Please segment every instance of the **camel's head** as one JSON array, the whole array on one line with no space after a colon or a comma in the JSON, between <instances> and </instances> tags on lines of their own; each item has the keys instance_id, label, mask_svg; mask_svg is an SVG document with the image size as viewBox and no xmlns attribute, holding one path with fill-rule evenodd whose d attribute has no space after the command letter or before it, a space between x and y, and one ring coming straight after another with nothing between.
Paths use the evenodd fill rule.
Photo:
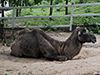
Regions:
<instances>
[{"instance_id":1,"label":"camel's head","mask_svg":"<svg viewBox=\"0 0 100 75\"><path fill-rule=\"evenodd\" d=\"M78 27L76 28L78 36L78 40L82 43L89 42L95 43L96 42L96 38L95 35L92 34L88 32L87 31L85 28L81 27Z\"/></svg>"}]
</instances>

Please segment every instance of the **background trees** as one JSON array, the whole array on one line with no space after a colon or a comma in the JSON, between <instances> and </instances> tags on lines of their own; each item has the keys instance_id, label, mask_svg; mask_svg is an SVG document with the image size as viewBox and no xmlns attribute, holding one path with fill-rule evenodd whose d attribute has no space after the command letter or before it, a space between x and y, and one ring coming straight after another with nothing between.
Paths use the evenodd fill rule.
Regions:
<instances>
[{"instance_id":1,"label":"background trees","mask_svg":"<svg viewBox=\"0 0 100 75\"><path fill-rule=\"evenodd\" d=\"M32 6L36 4L41 3L43 1L47 1L51 4L49 5L53 5L54 4L55 5L60 3L64 1L62 0L1 0L2 6L3 8L4 4L3 6L4 2L5 1L9 1L9 5L14 7L23 6ZM16 15L17 17L21 15L21 9L16 9ZM68 12L68 8L66 7L65 13L67 16ZM50 8L50 15L52 15L53 10L54 9ZM66 0L66 3L64 4L68 4L68 0ZM2 12L4 12L3 9Z\"/></svg>"}]
</instances>

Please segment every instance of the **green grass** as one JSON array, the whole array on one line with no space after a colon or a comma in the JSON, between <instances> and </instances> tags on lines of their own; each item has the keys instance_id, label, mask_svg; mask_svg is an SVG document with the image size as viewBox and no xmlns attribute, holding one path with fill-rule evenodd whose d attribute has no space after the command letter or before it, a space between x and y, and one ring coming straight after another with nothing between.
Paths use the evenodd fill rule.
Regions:
<instances>
[{"instance_id":1,"label":"green grass","mask_svg":"<svg viewBox=\"0 0 100 75\"><path fill-rule=\"evenodd\" d=\"M30 25L37 26L41 26L39 25L45 26L60 25L66 25L70 24L70 19L69 17L65 17L63 18L52 18L52 20L51 20L48 18L43 18L27 19L16 19L15 22L17 26L21 25L22 26L26 26L24 25L28 26ZM35 8L31 9L22 9L21 16L49 16L50 10L50 8ZM100 13L100 5L95 5L97 6L84 6L74 7L74 14L73 12L74 16L76 14L89 14L96 13ZM100 17L95 17L91 16L93 17L74 17L73 22L73 24L86 24L84 23L92 24L96 24L100 23ZM53 17L55 15L65 15L65 7L57 7L53 8L53 15L52 13ZM84 0L84 3L92 3L90 2L94 3L98 3L100 0L91 0L93 1L89 0ZM9 24L13 24L12 23L11 21L13 20L6 20L5 23L6 25L4 26L10 26L8 25L12 26ZM48 5L50 4L44 1L44 3L36 5L36 6L40 5L38 6L43 5ZM71 12L71 7L69 7L68 9L68 13L70 16ZM77 4L79 0L73 0L75 3L76 4ZM65 4L65 0L64 2L57 4L60 5ZM12 16L12 13L7 15L10 16L8 17ZM72 2L72 0L70 0L68 1Z\"/></svg>"}]
</instances>

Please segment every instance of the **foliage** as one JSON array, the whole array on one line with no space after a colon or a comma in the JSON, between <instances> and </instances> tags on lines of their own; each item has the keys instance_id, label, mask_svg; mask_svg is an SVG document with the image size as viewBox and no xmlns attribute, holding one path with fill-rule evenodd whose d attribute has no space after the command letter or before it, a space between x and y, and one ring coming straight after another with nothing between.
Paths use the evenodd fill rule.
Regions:
<instances>
[{"instance_id":1,"label":"foliage","mask_svg":"<svg viewBox=\"0 0 100 75\"><path fill-rule=\"evenodd\" d=\"M47 28L51 28L52 25L51 25L50 21L46 19L43 25L43 26Z\"/></svg>"},{"instance_id":2,"label":"foliage","mask_svg":"<svg viewBox=\"0 0 100 75\"><path fill-rule=\"evenodd\" d=\"M13 5L13 6L20 5L21 5L21 0L9 0L9 3Z\"/></svg>"},{"instance_id":3,"label":"foliage","mask_svg":"<svg viewBox=\"0 0 100 75\"><path fill-rule=\"evenodd\" d=\"M92 11L88 8L85 8L85 13L88 13Z\"/></svg>"},{"instance_id":4,"label":"foliage","mask_svg":"<svg viewBox=\"0 0 100 75\"><path fill-rule=\"evenodd\" d=\"M59 11L65 11L65 8L63 7L57 7L56 10L57 11L61 12Z\"/></svg>"},{"instance_id":5,"label":"foliage","mask_svg":"<svg viewBox=\"0 0 100 75\"><path fill-rule=\"evenodd\" d=\"M100 2L100 0L97 0L97 2Z\"/></svg>"},{"instance_id":6,"label":"foliage","mask_svg":"<svg viewBox=\"0 0 100 75\"><path fill-rule=\"evenodd\" d=\"M35 5L36 4L41 3L42 0L34 0Z\"/></svg>"},{"instance_id":7,"label":"foliage","mask_svg":"<svg viewBox=\"0 0 100 75\"><path fill-rule=\"evenodd\" d=\"M34 0L29 0L28 6L29 5L30 6L34 5Z\"/></svg>"},{"instance_id":8,"label":"foliage","mask_svg":"<svg viewBox=\"0 0 100 75\"><path fill-rule=\"evenodd\" d=\"M41 5L49 5L49 2L45 1L43 1L42 0Z\"/></svg>"},{"instance_id":9,"label":"foliage","mask_svg":"<svg viewBox=\"0 0 100 75\"><path fill-rule=\"evenodd\" d=\"M71 0L70 2L73 4L78 4L79 2L79 0Z\"/></svg>"},{"instance_id":10,"label":"foliage","mask_svg":"<svg viewBox=\"0 0 100 75\"><path fill-rule=\"evenodd\" d=\"M55 5L63 2L65 0L53 0L53 4Z\"/></svg>"},{"instance_id":11,"label":"foliage","mask_svg":"<svg viewBox=\"0 0 100 75\"><path fill-rule=\"evenodd\" d=\"M88 31L92 33L96 33L100 34L100 26L94 25L83 25L83 27L87 28Z\"/></svg>"},{"instance_id":12,"label":"foliage","mask_svg":"<svg viewBox=\"0 0 100 75\"><path fill-rule=\"evenodd\" d=\"M97 24L98 21L99 23L99 18L97 17L90 16L88 17L82 17L77 20L82 21L80 22L83 24L89 24L87 25ZM79 20L79 19L80 19L81 20Z\"/></svg>"},{"instance_id":13,"label":"foliage","mask_svg":"<svg viewBox=\"0 0 100 75\"><path fill-rule=\"evenodd\" d=\"M10 4L13 4L13 6L31 6L35 4L41 3L42 0L9 0Z\"/></svg>"},{"instance_id":14,"label":"foliage","mask_svg":"<svg viewBox=\"0 0 100 75\"><path fill-rule=\"evenodd\" d=\"M33 26L41 26L39 25L44 26L48 28L49 28L48 32L49 30L50 32L50 27L53 25L69 25L70 23L70 17L64 17L62 18L52 18L52 20L51 20L48 18L43 18L27 19L22 19L24 20L20 19L16 19L16 23L22 23L22 26L26 25L28 28L29 24L31 26L35 25ZM78 24L87 25L95 25L99 23L100 23L100 17L98 16L96 16L92 17L94 16L90 16L88 17L74 17L73 19L73 23L74 25ZM22 9L22 13L21 16L48 16L49 14L50 9L48 8L34 8L30 9ZM74 14L81 14L79 13L84 14L99 13L100 13L100 5L96 5L98 6L86 6L74 7ZM53 15L52 13L53 17L55 15L65 15L65 7L54 7L53 10ZM32 5L37 6L47 5L50 5L50 0L44 0L40 3L36 4L35 5L34 0L30 0L28 1L30 5L28 6ZM60 5L65 4L65 1L67 0L53 0L53 4ZM71 2L77 4L79 3L79 0L68 0L71 4ZM91 2L91 0L83 0L83 3L87 3ZM71 7L68 7L68 13L70 16L71 11ZM100 0L92 0L92 3L96 3L100 1ZM92 29L97 30L99 28L97 27L94 28L91 28L90 32ZM10 17L12 16L12 13L7 15ZM8 22L4 22L6 23L10 23L9 20ZM6 24L5 24L5 26L10 26ZM100 34L100 30L98 30L98 34L99 32ZM56 30L56 28L53 29ZM97 28L97 29L95 29L95 28Z\"/></svg>"},{"instance_id":15,"label":"foliage","mask_svg":"<svg viewBox=\"0 0 100 75\"><path fill-rule=\"evenodd\" d=\"M46 33L50 32L52 30L50 28L46 30Z\"/></svg>"},{"instance_id":16,"label":"foliage","mask_svg":"<svg viewBox=\"0 0 100 75\"><path fill-rule=\"evenodd\" d=\"M100 2L100 0L83 0L83 3L95 3ZM70 2L74 4L79 4L79 0L67 0Z\"/></svg>"}]
</instances>

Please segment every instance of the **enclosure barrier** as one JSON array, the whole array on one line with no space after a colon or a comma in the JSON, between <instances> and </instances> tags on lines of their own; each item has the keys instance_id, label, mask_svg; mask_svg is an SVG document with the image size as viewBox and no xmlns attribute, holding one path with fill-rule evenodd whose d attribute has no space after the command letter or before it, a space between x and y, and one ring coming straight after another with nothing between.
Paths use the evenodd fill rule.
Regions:
<instances>
[{"instance_id":1,"label":"enclosure barrier","mask_svg":"<svg viewBox=\"0 0 100 75\"><path fill-rule=\"evenodd\" d=\"M13 16L11 17L0 17L0 19L12 19L12 28L15 28L15 19L19 19L30 18L47 18L60 17L70 17L70 25L54 25L50 27L69 27L69 30L72 31L73 17L77 17L86 16L100 16L100 13L94 14L81 14L75 15L73 14L74 10L74 7L81 6L89 6L96 5L100 5L100 3L92 3L90 4L82 4L68 5L55 5L41 6L34 6L20 7L0 7L0 9L13 9ZM64 15L50 16L38 16L24 17L15 17L15 9L20 9L33 8L50 8L53 7L51 8L56 7L71 7L71 14L69 15ZM45 26L30 26L28 27L35 28L39 28L37 27L41 28ZM19 27L21 27L20 25ZM24 25L24 27L25 27L25 26Z\"/></svg>"}]
</instances>

